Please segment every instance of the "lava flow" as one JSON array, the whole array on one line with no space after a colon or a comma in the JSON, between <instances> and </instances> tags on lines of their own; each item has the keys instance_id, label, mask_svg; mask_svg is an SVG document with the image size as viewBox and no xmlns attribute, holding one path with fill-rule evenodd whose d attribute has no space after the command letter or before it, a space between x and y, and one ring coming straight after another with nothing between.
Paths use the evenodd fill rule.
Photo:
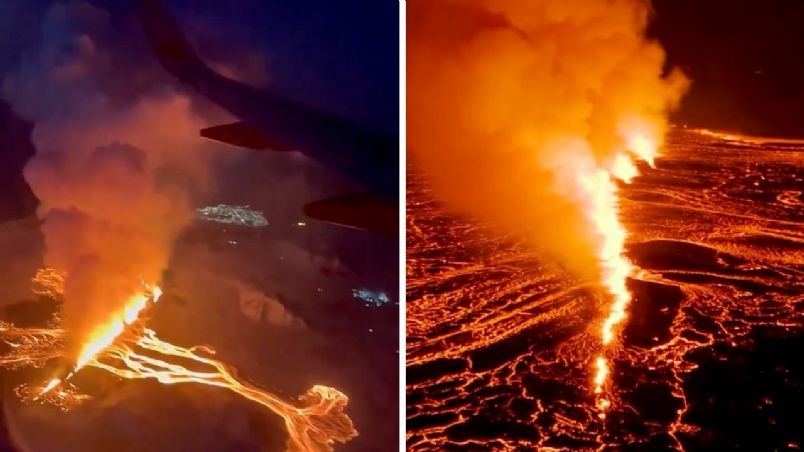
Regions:
<instances>
[{"instance_id":1,"label":"lava flow","mask_svg":"<svg viewBox=\"0 0 804 452\"><path fill-rule=\"evenodd\" d=\"M68 380L83 367L98 368L124 379L152 379L164 384L194 383L227 389L272 411L283 418L288 432L287 450L292 451L330 451L334 442L345 443L358 435L350 419L343 411L348 402L348 397L334 388L316 385L301 397L299 406L287 402L238 378L233 368L211 356L216 352L207 346L183 347L160 340L154 331L146 328L140 314L145 309L159 300L162 291L154 285L129 301L124 312L120 316L97 328L90 341L83 347L73 370L64 379L54 378L42 385L24 385L17 390L17 395L26 400L50 403L66 410L89 399L86 395L80 394ZM61 328L19 328L7 323L0 323L0 336L11 348L10 353L0 359L0 365L14 368L25 366L42 367L48 360L63 357L63 341L67 333ZM55 296L60 295L49 290L62 286L53 283L53 272L39 272L34 281L38 291Z\"/></svg>"},{"instance_id":2,"label":"lava flow","mask_svg":"<svg viewBox=\"0 0 804 452\"><path fill-rule=\"evenodd\" d=\"M789 450L800 447L802 368L798 355L804 343L804 242L801 187L804 140L747 137L675 127L668 133L654 167L624 184L611 164L599 166L611 170L618 219L624 251L630 264L625 319L611 324L612 340L603 346L605 320L621 318L611 291L551 264L544 253L481 222L452 215L436 198L427 176L410 166L408 173L407 400L408 448L415 451L467 448L506 450L595 450L623 447L645 450ZM609 256L620 256L619 245ZM599 385L600 394L589 397Z\"/></svg>"}]
</instances>

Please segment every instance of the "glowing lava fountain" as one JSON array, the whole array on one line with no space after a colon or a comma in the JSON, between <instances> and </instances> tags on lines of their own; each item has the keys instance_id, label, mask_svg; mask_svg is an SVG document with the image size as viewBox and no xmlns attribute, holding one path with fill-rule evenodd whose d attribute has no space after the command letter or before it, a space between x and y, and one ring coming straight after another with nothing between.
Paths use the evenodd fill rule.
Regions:
<instances>
[{"instance_id":1,"label":"glowing lava fountain","mask_svg":"<svg viewBox=\"0 0 804 452\"><path fill-rule=\"evenodd\" d=\"M641 134L627 140L627 152L617 152L607 168L595 166L583 168L576 172L575 186L580 189L584 217L594 230L598 239L597 257L601 271L601 283L613 300L603 321L600 332L602 345L608 348L616 338L617 328L627 317L627 309L632 297L626 285L627 279L635 274L635 268L625 255L625 247L627 232L619 219L619 199L617 181L628 183L639 173L633 161L640 159L652 166L657 153L657 147L654 142ZM596 404L603 419L612 402L605 395L605 390L611 371L607 357L602 353L594 359L593 391L597 399Z\"/></svg>"},{"instance_id":2,"label":"glowing lava fountain","mask_svg":"<svg viewBox=\"0 0 804 452\"><path fill-rule=\"evenodd\" d=\"M233 367L211 357L216 352L207 346L183 347L160 340L154 331L146 328L140 314L149 306L159 300L162 291L157 286L146 286L144 292L131 298L122 313L94 330L90 340L81 350L76 366L65 379L53 378L43 385L21 386L16 393L25 400L52 403L66 410L88 399L86 395L79 394L68 381L77 371L85 367L99 368L124 379L152 379L164 384L194 383L227 389L272 411L283 418L288 432L287 451L331 451L334 442L346 443L357 435L351 420L344 412L349 398L336 389L316 384L300 398L298 406L287 402L238 378ZM13 368L24 366L42 367L49 360L64 356L63 340L67 334L62 328L17 328L10 324L0 322L0 336L11 348L10 353L0 359L0 365ZM34 279L35 286L49 295L58 298L60 285L52 283L52 272L40 272Z\"/></svg>"}]
</instances>

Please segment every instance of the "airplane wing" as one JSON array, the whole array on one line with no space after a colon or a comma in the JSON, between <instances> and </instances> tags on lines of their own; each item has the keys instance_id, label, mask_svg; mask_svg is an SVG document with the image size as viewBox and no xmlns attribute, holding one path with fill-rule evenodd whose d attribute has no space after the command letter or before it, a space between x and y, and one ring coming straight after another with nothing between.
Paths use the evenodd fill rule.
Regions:
<instances>
[{"instance_id":1,"label":"airplane wing","mask_svg":"<svg viewBox=\"0 0 804 452\"><path fill-rule=\"evenodd\" d=\"M270 137L257 128L245 122L238 122L205 128L199 132L202 137L240 147L256 150L287 151L291 151L290 147Z\"/></svg>"},{"instance_id":2,"label":"airplane wing","mask_svg":"<svg viewBox=\"0 0 804 452\"><path fill-rule=\"evenodd\" d=\"M395 237L398 233L398 204L390 202L386 199L368 194L351 194L342 195L306 204L303 209L304 213L309 217L322 221L342 226L364 230Z\"/></svg>"},{"instance_id":3,"label":"airplane wing","mask_svg":"<svg viewBox=\"0 0 804 452\"><path fill-rule=\"evenodd\" d=\"M391 220L389 215L397 216L398 180L398 138L366 127L347 119L281 96L270 90L258 89L216 73L200 59L160 0L142 0L144 28L156 55L163 67L180 81L193 89L237 118L239 122L202 129L201 136L246 148L261 150L295 150L321 163L376 194L374 201L347 196L338 197L305 206L304 210L309 216L333 223L371 230L396 230L396 219ZM386 207L378 208L379 199L383 199Z\"/></svg>"}]
</instances>

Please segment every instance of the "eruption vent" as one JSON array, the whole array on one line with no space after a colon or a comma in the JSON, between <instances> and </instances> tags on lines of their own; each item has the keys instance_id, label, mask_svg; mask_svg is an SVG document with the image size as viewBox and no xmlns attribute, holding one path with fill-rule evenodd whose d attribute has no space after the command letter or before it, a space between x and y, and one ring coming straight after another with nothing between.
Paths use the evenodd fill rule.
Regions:
<instances>
[{"instance_id":1,"label":"eruption vent","mask_svg":"<svg viewBox=\"0 0 804 452\"><path fill-rule=\"evenodd\" d=\"M627 233L619 219L618 181L628 182L638 174L637 160L653 165L667 128L667 117L686 89L687 82L680 72L663 73L664 54L659 45L644 38L650 11L649 2L640 0L525 1L513 0L432 1L416 0L409 2L408 63L408 131L412 161L430 180L437 195L455 212L485 220L508 232L516 232L578 275L596 279L614 300L600 330L602 344L613 343L630 299L625 280L635 270L623 254ZM605 356L595 358L594 392L602 393L610 368ZM597 404L605 409L610 403L602 398Z\"/></svg>"}]
</instances>

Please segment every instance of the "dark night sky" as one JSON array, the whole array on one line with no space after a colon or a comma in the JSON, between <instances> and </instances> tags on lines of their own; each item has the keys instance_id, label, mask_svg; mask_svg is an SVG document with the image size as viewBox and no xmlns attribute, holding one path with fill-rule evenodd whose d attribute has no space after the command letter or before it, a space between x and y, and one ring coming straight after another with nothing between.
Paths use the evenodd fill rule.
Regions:
<instances>
[{"instance_id":1,"label":"dark night sky","mask_svg":"<svg viewBox=\"0 0 804 452\"><path fill-rule=\"evenodd\" d=\"M226 53L246 52L259 53L265 58L265 68L270 77L270 86L285 95L309 102L385 129L395 130L398 122L398 9L396 2L386 1L367 2L362 0L315 0L281 1L246 0L231 2L203 0L179 0L165 2L176 15L180 23L204 56ZM4 0L0 5L0 79L19 64L20 55L36 47L41 36L41 27L46 11L57 1L49 0ZM138 0L86 0L92 4L109 12L112 23L124 24L138 18Z\"/></svg>"},{"instance_id":2,"label":"dark night sky","mask_svg":"<svg viewBox=\"0 0 804 452\"><path fill-rule=\"evenodd\" d=\"M804 0L652 0L656 15L650 31L653 36L658 37L668 53L668 64L681 67L693 82L692 89L684 100L681 111L676 115L676 122L708 127L727 129L755 134L804 136Z\"/></svg>"},{"instance_id":3,"label":"dark night sky","mask_svg":"<svg viewBox=\"0 0 804 452\"><path fill-rule=\"evenodd\" d=\"M253 43L264 51L274 87L294 97L334 108L366 122L373 122L386 129L396 129L398 121L398 6L394 1L337 0L301 0L291 1L240 0L233 2L186 0L168 2L190 30L206 26L218 34L240 42Z\"/></svg>"},{"instance_id":4,"label":"dark night sky","mask_svg":"<svg viewBox=\"0 0 804 452\"><path fill-rule=\"evenodd\" d=\"M248 76L245 82L262 87L269 87L279 94L308 103L391 133L398 130L398 4L392 1L316 0L279 1L245 0L226 2L206 0L166 0L166 4L203 58L217 70L220 64L232 66ZM76 37L87 32L103 51L112 53L100 86L118 101L134 98L151 84L178 83L157 64L142 32L138 0L1 0L0 5L0 93L4 82L45 48L58 48L65 55L74 57ZM14 216L30 210L29 194L21 177L21 166L33 152L24 124L11 114L4 94L0 94L0 137L8 143L0 157L0 211ZM68 92L48 99L47 109L69 111L75 106ZM100 23L94 23L86 9L101 11L105 16ZM57 9L79 15L73 18L61 17L54 20L53 13Z\"/></svg>"}]
</instances>

